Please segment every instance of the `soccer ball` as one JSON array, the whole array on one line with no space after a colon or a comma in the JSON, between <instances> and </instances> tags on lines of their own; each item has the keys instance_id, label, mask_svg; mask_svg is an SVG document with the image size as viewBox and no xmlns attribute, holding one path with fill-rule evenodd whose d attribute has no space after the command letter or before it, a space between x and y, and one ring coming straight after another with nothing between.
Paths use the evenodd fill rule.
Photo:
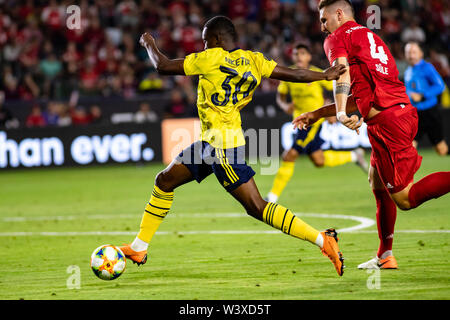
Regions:
<instances>
[{"instance_id":1,"label":"soccer ball","mask_svg":"<svg viewBox=\"0 0 450 320\"><path fill-rule=\"evenodd\" d=\"M90 265L93 271L96 276L103 280L112 280L117 278L125 271L126 265L126 260L125 256L121 250L117 247L112 245L102 245L94 250L91 257Z\"/></svg>"}]
</instances>

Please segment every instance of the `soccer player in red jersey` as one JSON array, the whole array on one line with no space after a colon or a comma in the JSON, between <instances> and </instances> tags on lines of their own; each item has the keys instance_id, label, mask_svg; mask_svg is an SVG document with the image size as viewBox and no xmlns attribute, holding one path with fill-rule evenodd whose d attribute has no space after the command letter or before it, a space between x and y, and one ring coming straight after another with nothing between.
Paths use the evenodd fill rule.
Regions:
<instances>
[{"instance_id":1,"label":"soccer player in red jersey","mask_svg":"<svg viewBox=\"0 0 450 320\"><path fill-rule=\"evenodd\" d=\"M353 8L349 0L321 0L319 6L321 30L329 35L324 42L324 50L331 65L343 64L348 66L347 71L335 80L334 91L335 103L301 115L294 120L293 124L300 128L306 128L321 118L336 115L338 120L349 128L357 131L364 120L368 126L368 135L372 146L371 165L369 172L369 179L377 205L377 221L380 244L376 258L357 266L362 269L370 268L397 269L397 263L392 253L392 246L396 213L396 206L403 210L415 208L427 200L440 197L450 191L450 172L437 172L429 175L414 184L413 177L420 166L422 158L417 152L412 143L418 129L418 118L417 111L411 104L404 85L398 78L398 72L394 59L385 43L377 35L367 28L355 22ZM362 116L361 120L357 115L346 116L358 110Z\"/></svg>"}]
</instances>

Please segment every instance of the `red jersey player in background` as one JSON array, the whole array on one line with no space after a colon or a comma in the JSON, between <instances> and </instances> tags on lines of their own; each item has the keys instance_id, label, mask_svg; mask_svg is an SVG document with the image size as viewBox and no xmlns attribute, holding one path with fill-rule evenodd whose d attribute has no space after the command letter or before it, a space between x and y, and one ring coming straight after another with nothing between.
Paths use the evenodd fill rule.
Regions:
<instances>
[{"instance_id":1,"label":"red jersey player in background","mask_svg":"<svg viewBox=\"0 0 450 320\"><path fill-rule=\"evenodd\" d=\"M298 128L306 128L321 118L335 115L339 121L349 128L357 131L364 120L368 126L368 135L372 146L371 165L369 172L369 179L377 204L377 221L380 244L376 257L357 266L362 269L394 269L398 267L392 252L392 246L397 205L402 210L414 209L425 201L442 196L450 191L450 172L436 172L425 177L416 183L413 183L413 177L419 168L422 159L412 144L418 128L418 117L416 109L411 105L404 85L398 78L398 72L394 59L385 43L369 29L355 22L353 8L349 0L322 0L319 4L321 30L329 35L324 42L324 50L331 64L345 64L348 70L334 84L335 103L301 115L292 122ZM358 110L362 116L361 120L357 115L346 116Z\"/></svg>"}]
</instances>

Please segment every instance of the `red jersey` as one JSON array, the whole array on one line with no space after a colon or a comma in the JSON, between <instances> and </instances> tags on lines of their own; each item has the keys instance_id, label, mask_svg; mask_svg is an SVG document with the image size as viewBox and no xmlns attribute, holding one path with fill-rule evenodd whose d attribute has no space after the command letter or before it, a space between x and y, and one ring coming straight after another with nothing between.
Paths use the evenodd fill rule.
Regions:
<instances>
[{"instance_id":1,"label":"red jersey","mask_svg":"<svg viewBox=\"0 0 450 320\"><path fill-rule=\"evenodd\" d=\"M398 78L399 73L392 55L385 43L377 35L367 28L358 24L353 21L348 21L327 37L324 43L324 50L331 65L338 57L346 57L350 65L351 87L351 92L362 116L366 117L372 106L378 109L385 109L400 104L406 104L411 103L406 93L406 89L404 85Z\"/></svg>"}]
</instances>

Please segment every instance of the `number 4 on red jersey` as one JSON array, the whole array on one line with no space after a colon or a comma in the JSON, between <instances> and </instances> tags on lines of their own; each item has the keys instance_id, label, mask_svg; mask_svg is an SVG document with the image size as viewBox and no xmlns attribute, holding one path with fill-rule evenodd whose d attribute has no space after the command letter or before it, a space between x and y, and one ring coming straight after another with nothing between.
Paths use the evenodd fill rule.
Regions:
<instances>
[{"instance_id":1,"label":"number 4 on red jersey","mask_svg":"<svg viewBox=\"0 0 450 320\"><path fill-rule=\"evenodd\" d=\"M388 108L394 105L410 103L404 84L398 78L398 70L396 66L395 61L390 51L382 39L366 27L360 25L353 21L349 21L343 25L325 39L324 50L331 65L338 57L346 57L350 65L350 74L352 82L352 95L354 96L360 112L365 118L371 107L375 105L379 108Z\"/></svg>"}]
</instances>

